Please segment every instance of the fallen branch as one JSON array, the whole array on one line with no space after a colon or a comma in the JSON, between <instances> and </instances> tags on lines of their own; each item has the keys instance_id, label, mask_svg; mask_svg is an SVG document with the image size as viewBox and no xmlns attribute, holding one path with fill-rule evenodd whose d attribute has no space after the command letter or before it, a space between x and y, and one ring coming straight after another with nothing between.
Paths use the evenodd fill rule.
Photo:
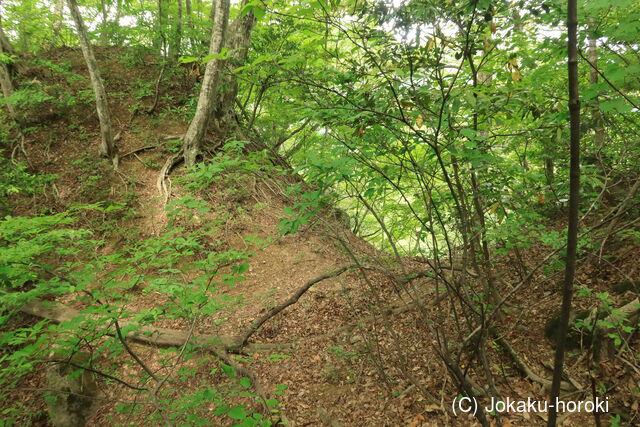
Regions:
<instances>
[{"instance_id":1,"label":"fallen branch","mask_svg":"<svg viewBox=\"0 0 640 427\"><path fill-rule=\"evenodd\" d=\"M244 347L251 336L256 333L261 326L270 319L289 306L295 304L303 294L307 292L312 286L324 280L338 276L353 266L348 265L339 268L332 272L324 274L308 282L294 293L290 298L280 305L274 307L261 317L253 322L249 328L245 332L241 334L237 340L240 348Z\"/></svg>"},{"instance_id":2,"label":"fallen branch","mask_svg":"<svg viewBox=\"0 0 640 427\"><path fill-rule=\"evenodd\" d=\"M122 159L128 156L133 155L142 151L148 150L150 149L157 148L157 146L155 145L147 145L149 146L144 146L140 148L135 149L127 153L124 154L119 158Z\"/></svg>"},{"instance_id":3,"label":"fallen branch","mask_svg":"<svg viewBox=\"0 0 640 427\"><path fill-rule=\"evenodd\" d=\"M107 378L133 390L140 391L146 391L149 389L142 387L134 386L119 378L96 369L90 367L75 363L67 359L48 358L45 362L50 363L67 364L76 368L81 369L85 371L93 373L102 377ZM70 391L62 390L54 390L58 392L62 392L70 394L79 395ZM89 397L93 398L93 396L83 395L85 397Z\"/></svg>"},{"instance_id":4,"label":"fallen branch","mask_svg":"<svg viewBox=\"0 0 640 427\"><path fill-rule=\"evenodd\" d=\"M272 409L268 402L268 400L264 391L257 378L253 373L253 372L244 367L239 365L230 355L223 351L217 350L212 352L221 360L228 365L234 368L237 374L243 377L249 378L256 393L260 398L266 414L270 414Z\"/></svg>"},{"instance_id":5,"label":"fallen branch","mask_svg":"<svg viewBox=\"0 0 640 427\"><path fill-rule=\"evenodd\" d=\"M137 330L129 332L124 337L140 343L161 347L174 347L183 345L189 337L189 333L185 331L149 326L142 326ZM35 299L20 307L21 312L49 320L55 323L66 322L78 317L90 317L79 311L56 302L43 301ZM215 353L219 351L236 351L238 347L236 339L232 337L219 336L207 334L193 334L193 343L199 346L204 350ZM266 351L280 348L281 345L260 344L251 346L250 351ZM119 326L123 328L135 322L122 321ZM117 336L117 331L109 331L108 335ZM105 324L112 320L105 318Z\"/></svg>"},{"instance_id":6,"label":"fallen branch","mask_svg":"<svg viewBox=\"0 0 640 427\"><path fill-rule=\"evenodd\" d=\"M114 323L116 330L118 338L127 352L142 368L154 381L158 382L159 380L158 378L151 370L137 355L130 347L127 343L125 338L123 335L118 321L116 320Z\"/></svg>"},{"instance_id":7,"label":"fallen branch","mask_svg":"<svg viewBox=\"0 0 640 427\"><path fill-rule=\"evenodd\" d=\"M638 317L640 314L640 298L636 298L618 309L616 309L608 316L598 323L601 325L614 325L612 329L614 328L618 331L611 335L607 332L611 330L606 327L599 326L603 336L608 341L608 345L603 347L605 354L610 355L609 350L612 354L616 346L612 343L615 336L623 340L623 344L619 348L619 354L624 350L625 346L628 348L629 341L638 327ZM627 332L621 327L626 320L630 326L634 326L632 330Z\"/></svg>"},{"instance_id":8,"label":"fallen branch","mask_svg":"<svg viewBox=\"0 0 640 427\"><path fill-rule=\"evenodd\" d=\"M616 209L616 213L613 219L609 224L605 232L602 240L600 245L599 256L601 259L607 241L610 236L614 234L614 230L618 220L622 215L629 207L634 198L635 194L640 188L640 178L637 178L632 188L628 192L625 198Z\"/></svg>"},{"instance_id":9,"label":"fallen branch","mask_svg":"<svg viewBox=\"0 0 640 427\"><path fill-rule=\"evenodd\" d=\"M303 338L299 338L292 342L282 342L267 344L261 344L258 346L270 345L282 347L291 346L297 346L307 341L325 338L334 337L340 334L347 334L354 329L361 326L366 323L371 323L378 319L378 315L369 315L369 316L358 318L357 322L352 323L332 329L327 332L319 334L313 334ZM423 299L419 302L413 302L399 306L382 308L381 311L383 311L388 315L396 315L415 310L421 305L425 308L438 305L444 298L447 294L443 293L439 297L427 302ZM233 353L236 349L229 349L229 353ZM254 346L258 344L250 344L249 347Z\"/></svg>"},{"instance_id":10,"label":"fallen branch","mask_svg":"<svg viewBox=\"0 0 640 427\"><path fill-rule=\"evenodd\" d=\"M506 340L502 337L496 337L495 340L505 351L515 363L517 369L529 379L540 384L544 387L545 391L549 391L551 389L552 381L542 377L535 373L518 355ZM574 391L575 387L570 383L562 380L561 386L561 390L570 391Z\"/></svg>"},{"instance_id":11,"label":"fallen branch","mask_svg":"<svg viewBox=\"0 0 640 427\"><path fill-rule=\"evenodd\" d=\"M636 315L640 314L640 298L635 298L635 299L616 310L602 321L608 323L619 324L621 320L628 319L634 320Z\"/></svg>"}]
</instances>

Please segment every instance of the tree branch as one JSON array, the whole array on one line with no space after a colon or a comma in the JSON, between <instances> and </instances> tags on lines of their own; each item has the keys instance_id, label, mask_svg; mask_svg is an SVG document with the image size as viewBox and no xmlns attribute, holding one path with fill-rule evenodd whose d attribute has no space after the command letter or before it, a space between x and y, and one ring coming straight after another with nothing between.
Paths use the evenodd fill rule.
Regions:
<instances>
[{"instance_id":1,"label":"tree branch","mask_svg":"<svg viewBox=\"0 0 640 427\"><path fill-rule=\"evenodd\" d=\"M309 281L295 292L291 297L281 304L275 307L274 307L261 317L253 322L251 326L243 333L239 337L237 341L239 348L244 347L248 340L263 324L289 306L295 304L300 298L306 292L314 285L324 280L338 276L353 266L348 265L339 268L329 273L324 274Z\"/></svg>"}]
</instances>

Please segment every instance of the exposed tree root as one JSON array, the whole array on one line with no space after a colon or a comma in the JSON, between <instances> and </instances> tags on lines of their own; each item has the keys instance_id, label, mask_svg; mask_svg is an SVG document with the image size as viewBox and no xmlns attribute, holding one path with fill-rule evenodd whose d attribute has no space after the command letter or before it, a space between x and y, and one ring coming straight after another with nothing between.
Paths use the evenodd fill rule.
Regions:
<instances>
[{"instance_id":1,"label":"exposed tree root","mask_svg":"<svg viewBox=\"0 0 640 427\"><path fill-rule=\"evenodd\" d=\"M640 298L635 298L635 299L621 307L615 310L615 312L604 319L604 323L612 323L616 325L620 323L624 319L631 319L633 322L640 313Z\"/></svg>"},{"instance_id":2,"label":"exposed tree root","mask_svg":"<svg viewBox=\"0 0 640 427\"><path fill-rule=\"evenodd\" d=\"M226 352L219 350L214 350L213 352L217 357L228 365L234 368L235 372L242 377L245 377L250 379L253 388L260 399L265 413L267 415L272 415L274 408L269 403L266 393L254 373L250 370L240 365ZM280 420L272 420L274 426L278 423L283 420L285 425L289 425L283 414L280 414Z\"/></svg>"},{"instance_id":3,"label":"exposed tree root","mask_svg":"<svg viewBox=\"0 0 640 427\"><path fill-rule=\"evenodd\" d=\"M303 294L307 292L312 286L324 280L338 276L353 266L348 265L339 268L329 273L324 274L309 281L295 292L292 296L283 303L274 307L261 317L253 322L249 328L241 334L237 340L240 349L246 344L248 340L263 324L289 306L295 304Z\"/></svg>"},{"instance_id":4,"label":"exposed tree root","mask_svg":"<svg viewBox=\"0 0 640 427\"><path fill-rule=\"evenodd\" d=\"M551 390L552 381L542 377L535 373L518 355L506 340L502 337L496 337L495 340L505 351L510 358L514 361L516 368L530 380L538 383L544 387L545 391ZM561 385L561 390L568 391L575 391L576 389L573 384L562 380Z\"/></svg>"},{"instance_id":5,"label":"exposed tree root","mask_svg":"<svg viewBox=\"0 0 640 427\"><path fill-rule=\"evenodd\" d=\"M151 149L157 148L157 146L155 145L147 145L149 146L144 146L140 148L135 149L122 155L120 158L122 159L128 156L137 154L137 153Z\"/></svg>"},{"instance_id":6,"label":"exposed tree root","mask_svg":"<svg viewBox=\"0 0 640 427\"><path fill-rule=\"evenodd\" d=\"M161 138L165 141L176 140L183 140L184 136L184 135L180 134L182 135L166 135Z\"/></svg>"},{"instance_id":7,"label":"exposed tree root","mask_svg":"<svg viewBox=\"0 0 640 427\"><path fill-rule=\"evenodd\" d=\"M323 426L332 427L342 427L342 424L330 415L326 409L322 408L318 408L316 411L317 414L323 424Z\"/></svg>"},{"instance_id":8,"label":"exposed tree root","mask_svg":"<svg viewBox=\"0 0 640 427\"><path fill-rule=\"evenodd\" d=\"M154 403L159 411L161 409L156 396L157 392L164 383L167 377L161 380L152 373L146 366L130 349L126 343L125 337L144 344L167 347L184 347L189 342L199 345L203 351L209 352L234 369L239 376L249 378L255 391L259 398L266 415L271 415L273 409L262 386L253 372L237 363L228 353L236 351L238 345L233 342L233 338L199 334L193 333L193 327L188 331L181 331L163 328L144 326L125 335L121 328L133 322L115 322L116 330L109 332L109 335L118 336L128 352L159 385L153 390ZM76 310L55 302L46 302L39 300L34 300L21 307L22 312L50 320L56 323L67 321L85 315ZM106 376L128 387L139 390L149 390L131 385L119 379L82 366L77 367ZM275 349L281 347L277 345L252 345L250 350L254 351L259 348L266 349ZM110 323L110 319L105 319L105 323ZM285 416L280 414L283 421Z\"/></svg>"},{"instance_id":9,"label":"exposed tree root","mask_svg":"<svg viewBox=\"0 0 640 427\"><path fill-rule=\"evenodd\" d=\"M607 241L610 236L614 234L614 230L617 223L619 219L627 210L630 206L636 193L640 188L640 178L638 178L628 192L625 198L615 209L615 214L612 221L609 224L605 232L600 244L599 257L602 258L603 252Z\"/></svg>"},{"instance_id":10,"label":"exposed tree root","mask_svg":"<svg viewBox=\"0 0 640 427\"><path fill-rule=\"evenodd\" d=\"M167 185L168 175L174 167L184 160L184 153L181 148L179 152L169 157L161 169L157 181L157 187L159 191L165 198L165 205L168 200L170 195L170 181L168 187Z\"/></svg>"},{"instance_id":11,"label":"exposed tree root","mask_svg":"<svg viewBox=\"0 0 640 427\"><path fill-rule=\"evenodd\" d=\"M183 345L189 337L188 331L184 331L150 326L142 326L138 330L127 333L125 337L140 343L162 347L174 347ZM79 311L56 302L41 301L36 299L27 303L20 308L21 312L49 320L55 323L59 323L71 320L78 317L88 316ZM235 338L205 334L193 334L191 340L205 351L214 352L221 351L237 352L238 344ZM287 345L269 344L256 344L249 346L246 350L251 352L275 350ZM132 324L132 322L123 321L119 323L121 328ZM111 324L111 320L105 318L105 325ZM114 330L107 333L114 336L118 333Z\"/></svg>"},{"instance_id":12,"label":"exposed tree root","mask_svg":"<svg viewBox=\"0 0 640 427\"><path fill-rule=\"evenodd\" d=\"M23 156L26 162L30 167L32 166L27 153L25 146L25 136L19 128L18 130L18 138L19 140L14 147L11 154L11 159L14 164L17 163L15 159L16 159L16 152L19 151Z\"/></svg>"},{"instance_id":13,"label":"exposed tree root","mask_svg":"<svg viewBox=\"0 0 640 427\"><path fill-rule=\"evenodd\" d=\"M294 347L304 342L317 339L334 337L340 334L348 334L352 330L360 326L361 324L374 322L380 316L374 315L359 318L356 322L337 327L325 333L309 335L303 338L299 338L290 342L281 342L269 344L280 348ZM441 294L441 297L433 299L432 301L426 302L423 300L420 302L414 302L394 307L388 307L383 309L387 315L395 315L418 309L418 306L421 305L425 308L437 305L445 298L442 296L447 294ZM253 347L257 346L261 347L267 344L248 344L241 348L244 350L239 352L240 348L228 349L230 353L241 352L251 353ZM236 338L237 343L242 338Z\"/></svg>"},{"instance_id":14,"label":"exposed tree root","mask_svg":"<svg viewBox=\"0 0 640 427\"><path fill-rule=\"evenodd\" d=\"M160 72L157 79L155 83L155 90L154 101L152 105L145 113L150 114L154 112L158 104L159 94L159 87L165 68L166 65L163 61L162 66Z\"/></svg>"},{"instance_id":15,"label":"exposed tree root","mask_svg":"<svg viewBox=\"0 0 640 427\"><path fill-rule=\"evenodd\" d=\"M638 318L640 315L640 298L635 298L635 299L616 310L611 314L601 321L601 324L608 324L613 325L616 330L616 335L623 340L623 345L619 346L618 357L624 349L628 347L629 342L634 333L638 328ZM611 332L611 330L603 327L600 327L603 336L608 342L602 349L606 355L613 355L617 346L613 345L613 338L606 332ZM623 330L621 327L624 321L628 321L629 324L635 328L628 332Z\"/></svg>"}]
</instances>

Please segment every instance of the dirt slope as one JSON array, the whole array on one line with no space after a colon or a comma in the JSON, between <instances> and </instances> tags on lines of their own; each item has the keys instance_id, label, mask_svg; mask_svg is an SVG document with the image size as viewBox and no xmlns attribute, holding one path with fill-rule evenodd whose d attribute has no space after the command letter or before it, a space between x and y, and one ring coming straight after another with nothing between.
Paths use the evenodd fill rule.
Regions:
<instances>
[{"instance_id":1,"label":"dirt slope","mask_svg":"<svg viewBox=\"0 0 640 427\"><path fill-rule=\"evenodd\" d=\"M192 220L191 226L204 228L213 221L219 223L217 235L211 236L211 246L223 249L244 249L247 236L271 242L263 248L254 248L244 280L232 287L217 289L213 297L229 297L238 303L198 322L197 333L236 336L271 308L286 300L308 281L354 261L340 243L341 238L364 265L378 268L361 271L354 269L316 284L295 303L265 323L249 342L282 345L233 358L255 374L267 395L281 401L281 413L291 425L472 425L472 417L452 418L445 408L458 393L437 353L437 338L429 332L428 323L455 329L449 305L441 304L422 313L412 310L388 311L413 302L396 279L414 271L423 271L426 267L414 259L390 267L389 257L373 249L326 213L296 234L283 236L278 231L284 208L292 203L284 191L287 182L263 178L240 180L211 188L205 201L214 211ZM158 107L153 114L143 113L154 101L153 85L160 69L155 58L115 48L97 50L110 99L121 156L144 147L149 148L123 157L118 174L110 170L107 163L97 157L98 125L89 103L61 107L51 100L43 102L32 119L39 127L28 135L27 147L34 170L59 175L48 195L37 200L24 200L14 214L61 210L75 202L93 202L105 199L124 201L134 207L136 215L122 219L118 226L137 232L137 240L160 235L167 225L166 201L155 186L161 163L175 148L176 142L165 137L184 134L187 124L186 107L194 95L194 82L186 69L168 70L161 85ZM541 363L551 360L553 352L542 336L542 325L556 305L556 279L541 272L532 278L530 287L517 294L503 320L504 336L536 371L547 375ZM80 53L73 50L57 50L41 56L46 61L69 64L62 74L41 61L29 67L22 79L51 91L63 89L74 95L89 88ZM115 409L118 403L134 400L135 393L117 384L102 382L100 405L91 425L141 425L154 408L147 405L134 415L121 415ZM509 396L546 396L537 384L520 377L509 358L497 351L491 354L499 388ZM577 279L606 291L608 278L621 269L637 277L633 260L638 245L624 245L615 267L583 265ZM222 379L219 372L211 372L211 354L184 363L198 374L181 385L186 388L205 383L215 387ZM617 365L610 365L611 376L620 380L616 405L638 412L627 399L637 377ZM19 396L29 408L43 409L42 398L31 390L45 387L44 375L40 372L27 380ZM162 368L164 351L142 344L130 344L152 370ZM125 243L126 237L114 230L102 230L105 245L99 251L110 254ZM155 294L142 292L127 308L135 312L162 304ZM433 284L428 278L412 282L413 290L428 303L435 299ZM538 425L544 421L540 415L509 414L502 420L513 425ZM173 183L168 204L190 193L175 179L185 172L179 167L171 176ZM506 283L519 280L512 261L506 258L500 267ZM545 255L544 247L526 252L526 262L533 265ZM166 319L155 323L159 327L185 329L186 324ZM586 423L590 418L577 415L566 419L568 426ZM133 381L141 375L139 369L125 368ZM77 304L72 297L59 302ZM211 425L221 421L212 414ZM46 425L46 415L39 418Z\"/></svg>"}]
</instances>

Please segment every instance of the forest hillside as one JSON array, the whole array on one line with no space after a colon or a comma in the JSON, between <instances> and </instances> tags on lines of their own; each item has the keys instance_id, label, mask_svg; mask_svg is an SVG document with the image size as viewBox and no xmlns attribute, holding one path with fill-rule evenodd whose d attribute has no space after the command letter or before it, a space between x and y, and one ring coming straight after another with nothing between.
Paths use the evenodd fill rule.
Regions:
<instances>
[{"instance_id":1,"label":"forest hillside","mask_svg":"<svg viewBox=\"0 0 640 427\"><path fill-rule=\"evenodd\" d=\"M416 1L250 1L4 1L0 5L0 124L0 425L205 425L226 426L635 425L640 423L640 265L640 168L640 47L637 42L640 2Z\"/></svg>"}]
</instances>

